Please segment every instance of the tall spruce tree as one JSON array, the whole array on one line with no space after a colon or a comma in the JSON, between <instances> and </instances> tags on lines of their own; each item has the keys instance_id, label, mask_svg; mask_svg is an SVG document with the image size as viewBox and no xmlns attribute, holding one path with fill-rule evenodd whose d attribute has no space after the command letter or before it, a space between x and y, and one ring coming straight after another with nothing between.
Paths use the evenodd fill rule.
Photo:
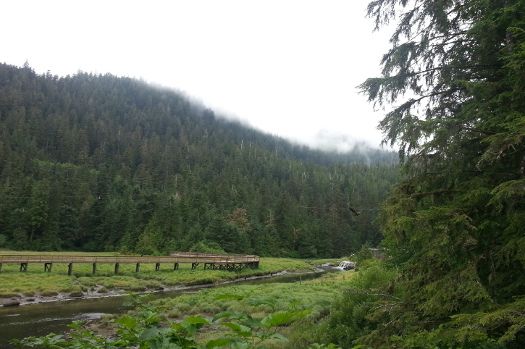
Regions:
<instances>
[{"instance_id":1,"label":"tall spruce tree","mask_svg":"<svg viewBox=\"0 0 525 349\"><path fill-rule=\"evenodd\" d=\"M384 218L385 243L401 276L389 288L398 290L399 299L386 298L369 319L374 323L369 334L358 341L376 347L432 348L525 348L525 0L442 0L434 1L412 0L376 0L369 3L368 12L378 27L393 21L397 22L390 49L382 58L382 77L369 79L360 86L372 102L393 108L380 123L386 142L398 145L406 174L406 180L399 184L385 205Z\"/></svg>"}]
</instances>

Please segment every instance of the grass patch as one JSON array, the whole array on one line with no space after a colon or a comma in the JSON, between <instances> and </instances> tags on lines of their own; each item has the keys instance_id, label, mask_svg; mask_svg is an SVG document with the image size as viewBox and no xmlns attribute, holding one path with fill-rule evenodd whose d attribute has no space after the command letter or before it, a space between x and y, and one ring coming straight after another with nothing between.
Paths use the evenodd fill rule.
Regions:
<instances>
[{"instance_id":1,"label":"grass patch","mask_svg":"<svg viewBox=\"0 0 525 349\"><path fill-rule=\"evenodd\" d=\"M136 303L140 305L137 310L131 311L132 316L143 307L161 315L166 326L172 323L181 321L189 316L201 316L211 319L218 314L225 312L229 312L237 314L249 314L252 318L261 320L270 314L282 311L304 311L309 315L305 318L286 326L279 328L279 332L290 338L289 347L306 347L319 336L314 335L316 324L325 319L329 314L333 302L351 282L355 273L349 273L334 273L326 274L319 278L303 282L287 283L276 283L252 285L234 285L218 288L202 290L191 294L187 294L172 298L163 298L144 303L142 298ZM198 340L203 342L224 336L228 331L224 327L211 325L199 333ZM284 343L280 342L273 343L271 341L267 343L267 348L281 348ZM304 334L304 327L309 329L310 333Z\"/></svg>"},{"instance_id":2,"label":"grass patch","mask_svg":"<svg viewBox=\"0 0 525 349\"><path fill-rule=\"evenodd\" d=\"M86 343L118 343L118 348L124 343L130 347L159 347L159 343L166 347L170 344L185 343L184 347L214 347L221 342L220 347L259 348L337 348L334 346L312 345L320 337L319 328L323 329L329 317L333 301L342 291L353 283L355 272L326 274L317 279L292 283L234 284L222 287L201 290L193 293L167 298L157 298L153 300L146 295L132 297L136 307L126 314L101 320L86 330L85 324L78 322L72 324L67 336L60 336L50 334L44 338L29 338L22 341L32 347L37 347L47 341L53 341L55 348L81 348Z\"/></svg>"},{"instance_id":3,"label":"grass patch","mask_svg":"<svg viewBox=\"0 0 525 349\"><path fill-rule=\"evenodd\" d=\"M92 265L77 263L73 264L73 275L67 275L68 265L64 263L53 263L52 272L44 272L43 264L35 263L29 263L27 272L20 272L18 264L4 264L0 273L0 298L4 298L26 294L39 295L66 292L75 292L92 289L101 285L104 291L111 290L138 291L183 285L212 284L244 277L263 275L284 270L293 271L302 271L311 270L311 265L301 260L285 258L261 258L260 267L256 269L245 269L239 272L234 272L218 270L204 270L201 265L197 270L192 270L190 264L179 264L179 270L173 271L173 264L161 264L161 271L155 271L155 264L141 264L141 272L135 273L135 264L120 264L119 275L114 275L114 264L97 263L97 270L95 275L92 274ZM5 251L0 251L0 255L26 254L39 255L60 254L64 255L115 256L119 253L105 252L46 252L24 251Z\"/></svg>"}]
</instances>

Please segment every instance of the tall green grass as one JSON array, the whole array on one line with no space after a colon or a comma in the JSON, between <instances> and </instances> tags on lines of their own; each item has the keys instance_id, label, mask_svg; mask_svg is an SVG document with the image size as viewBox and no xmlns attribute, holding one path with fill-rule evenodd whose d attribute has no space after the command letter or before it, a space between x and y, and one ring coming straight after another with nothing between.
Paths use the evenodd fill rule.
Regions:
<instances>
[{"instance_id":1,"label":"tall green grass","mask_svg":"<svg viewBox=\"0 0 525 349\"><path fill-rule=\"evenodd\" d=\"M332 345L315 344L318 337L316 325L328 317L333 301L342 290L350 285L355 274L351 272L326 274L317 279L303 282L285 283L231 285L224 287L201 290L197 292L172 298L165 298L148 301L148 296L136 296L135 301L135 308L128 313L106 321L103 332L90 330L78 323L73 325L73 330L66 336L49 335L45 337L27 339L21 342L31 347L61 349L91 349L102 347L114 349L125 347L156 348L268 348L312 348L337 349Z\"/></svg>"},{"instance_id":2,"label":"tall green grass","mask_svg":"<svg viewBox=\"0 0 525 349\"><path fill-rule=\"evenodd\" d=\"M260 267L256 269L245 269L239 272L234 272L219 270L204 270L201 265L197 270L192 270L190 264L181 264L178 270L173 271L173 264L161 264L161 271L155 271L155 264L141 264L141 272L135 273L135 264L121 264L118 276L114 274L114 265L98 263L96 274L92 274L92 265L77 263L73 265L73 275L67 275L67 264L54 263L51 272L44 272L43 264L35 263L29 263L27 272L19 272L19 264L4 264L0 273L0 298L23 296L51 295L61 292L75 292L93 290L100 286L107 290L139 291L164 287L172 287L180 285L190 285L216 283L229 280L278 272L283 270L294 271L304 271L311 270L311 265L303 261L284 258L261 258ZM57 254L57 252L29 252L0 251L0 254ZM89 255L118 255L115 253L75 252L76 254ZM58 254L67 255L71 252L63 252Z\"/></svg>"}]
</instances>

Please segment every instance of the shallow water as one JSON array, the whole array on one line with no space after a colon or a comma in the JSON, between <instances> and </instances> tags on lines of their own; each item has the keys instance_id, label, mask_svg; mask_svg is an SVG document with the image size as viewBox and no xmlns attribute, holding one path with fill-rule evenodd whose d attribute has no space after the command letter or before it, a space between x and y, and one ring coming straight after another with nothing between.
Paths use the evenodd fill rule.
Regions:
<instances>
[{"instance_id":1,"label":"shallow water","mask_svg":"<svg viewBox=\"0 0 525 349\"><path fill-rule=\"evenodd\" d=\"M52 332L57 333L62 333L67 330L67 325L76 320L86 320L97 319L106 314L115 314L122 313L129 309L126 295L102 298L80 299L58 302L42 303L16 307L0 307L0 348L15 348L9 344L9 340L23 338L27 336L41 336ZM324 272L298 274L290 273L261 279L236 281L235 284L253 284L287 282L298 282L319 277ZM181 294L192 292L202 287L190 287L182 290L154 293L149 296L153 299L168 297L175 297ZM207 285L203 287L227 287L233 283L226 283L217 286Z\"/></svg>"}]
</instances>

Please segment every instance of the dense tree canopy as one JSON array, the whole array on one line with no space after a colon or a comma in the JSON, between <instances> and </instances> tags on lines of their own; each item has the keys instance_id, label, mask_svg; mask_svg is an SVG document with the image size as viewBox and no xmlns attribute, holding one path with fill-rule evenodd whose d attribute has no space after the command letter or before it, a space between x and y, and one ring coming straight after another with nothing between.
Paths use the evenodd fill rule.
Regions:
<instances>
[{"instance_id":1,"label":"dense tree canopy","mask_svg":"<svg viewBox=\"0 0 525 349\"><path fill-rule=\"evenodd\" d=\"M61 78L49 74L37 75L27 66L22 68L0 64L0 247L27 249L54 249L123 250L147 253L164 253L171 250L203 249L250 252L268 255L326 256L347 254L365 242L377 243L380 239L376 218L378 205L397 178L396 159L391 153L375 150L356 150L348 154L332 154L311 150L262 133L216 116L212 111L194 103L172 91L155 88L133 79L83 74Z\"/></svg>"},{"instance_id":2,"label":"dense tree canopy","mask_svg":"<svg viewBox=\"0 0 525 349\"><path fill-rule=\"evenodd\" d=\"M354 335L353 340L375 347L430 348L525 348L525 25L525 0L442 0L438 1L376 0L370 3L369 12L379 26L390 21L397 21L391 49L384 55L382 77L367 80L362 87L372 101L385 105L397 105L380 123L388 141L399 145L406 177L386 203L384 214L385 245L389 248L392 263L400 272L400 276L391 280L383 297L374 297L377 307L362 325L369 330Z\"/></svg>"}]
</instances>

